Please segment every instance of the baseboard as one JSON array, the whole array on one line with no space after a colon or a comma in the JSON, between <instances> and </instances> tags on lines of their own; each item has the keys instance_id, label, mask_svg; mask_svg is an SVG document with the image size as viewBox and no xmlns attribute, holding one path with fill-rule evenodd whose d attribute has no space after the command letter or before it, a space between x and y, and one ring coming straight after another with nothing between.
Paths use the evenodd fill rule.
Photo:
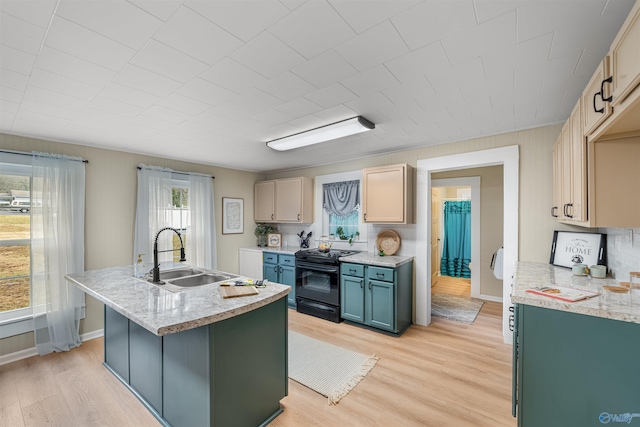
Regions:
<instances>
[{"instance_id":1,"label":"baseboard","mask_svg":"<svg viewBox=\"0 0 640 427\"><path fill-rule=\"evenodd\" d=\"M485 295L482 294L478 297L481 299L486 301L490 301L499 303L503 303L503 301L502 297L500 297Z\"/></svg>"},{"instance_id":2,"label":"baseboard","mask_svg":"<svg viewBox=\"0 0 640 427\"><path fill-rule=\"evenodd\" d=\"M4 355L0 356L0 366L2 365L11 363L38 355L36 347L34 347ZM104 329L99 329L101 330L92 331L81 335L80 337L82 342L88 341L97 338L104 336Z\"/></svg>"}]
</instances>

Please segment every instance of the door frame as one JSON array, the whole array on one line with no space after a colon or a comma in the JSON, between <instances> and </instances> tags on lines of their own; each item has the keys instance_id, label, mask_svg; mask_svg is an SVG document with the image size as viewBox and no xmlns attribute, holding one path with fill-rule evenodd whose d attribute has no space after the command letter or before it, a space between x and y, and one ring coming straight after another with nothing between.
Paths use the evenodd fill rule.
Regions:
<instances>
[{"instance_id":1,"label":"door frame","mask_svg":"<svg viewBox=\"0 0 640 427\"><path fill-rule=\"evenodd\" d=\"M482 298L480 291L481 264L480 259L481 236L480 229L481 225L480 223L481 201L480 184L481 178L477 176L475 177L464 177L456 178L436 179L431 181L431 188L438 187L458 187L462 186L471 187L471 258L472 262L471 275L471 297L476 298Z\"/></svg>"},{"instance_id":2,"label":"door frame","mask_svg":"<svg viewBox=\"0 0 640 427\"><path fill-rule=\"evenodd\" d=\"M431 256L430 252L431 230L431 173L453 170L487 166L503 165L504 213L503 234L504 238L503 267L503 339L506 344L513 344L513 338L509 325L511 301L512 280L518 258L519 174L519 147L515 145L422 160L417 161L416 211L417 215L416 226L416 276L415 299L415 324L427 326L431 321Z\"/></svg>"}]
</instances>

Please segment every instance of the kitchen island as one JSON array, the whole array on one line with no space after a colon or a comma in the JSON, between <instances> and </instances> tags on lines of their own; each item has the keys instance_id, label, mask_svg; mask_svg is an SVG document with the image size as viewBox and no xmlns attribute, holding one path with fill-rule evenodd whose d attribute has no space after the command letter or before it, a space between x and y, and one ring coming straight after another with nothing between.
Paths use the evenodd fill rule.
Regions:
<instances>
[{"instance_id":1,"label":"kitchen island","mask_svg":"<svg viewBox=\"0 0 640 427\"><path fill-rule=\"evenodd\" d=\"M68 275L67 279L83 291L105 304L104 344L105 350L104 365L130 389L164 426L249 426L266 425L282 411L279 401L287 395L287 295L290 290L288 286L270 283L256 295L224 299L220 294L219 284L211 284L174 292L133 277L133 266L126 266ZM181 264L163 265L165 269L185 267Z\"/></svg>"},{"instance_id":2,"label":"kitchen island","mask_svg":"<svg viewBox=\"0 0 640 427\"><path fill-rule=\"evenodd\" d=\"M547 287L556 285L600 293L604 285L620 285L612 278L599 279L588 276L573 276L572 270L541 263L519 262L517 266L512 297L514 304L513 413L518 419L518 426L577 426L584 427L623 422L632 425L640 425L640 364L637 359L640 352L640 306L631 307L626 304L605 304L601 296L577 302L567 302L530 293L527 289Z\"/></svg>"}]
</instances>

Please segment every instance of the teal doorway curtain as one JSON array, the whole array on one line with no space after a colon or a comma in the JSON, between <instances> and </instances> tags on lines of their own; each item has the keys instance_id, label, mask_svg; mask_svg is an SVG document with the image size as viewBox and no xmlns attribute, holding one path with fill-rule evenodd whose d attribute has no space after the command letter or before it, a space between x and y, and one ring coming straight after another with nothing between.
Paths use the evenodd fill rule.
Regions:
<instances>
[{"instance_id":1,"label":"teal doorway curtain","mask_svg":"<svg viewBox=\"0 0 640 427\"><path fill-rule=\"evenodd\" d=\"M471 259L471 201L445 201L444 206L444 240L441 261L441 275L453 277L466 278L471 278L471 272L469 266Z\"/></svg>"}]
</instances>

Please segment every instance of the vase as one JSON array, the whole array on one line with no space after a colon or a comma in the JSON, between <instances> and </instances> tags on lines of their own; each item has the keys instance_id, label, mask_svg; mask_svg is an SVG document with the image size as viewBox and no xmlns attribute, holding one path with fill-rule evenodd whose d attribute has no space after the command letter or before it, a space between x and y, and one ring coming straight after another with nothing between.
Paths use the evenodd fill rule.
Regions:
<instances>
[{"instance_id":1,"label":"vase","mask_svg":"<svg viewBox=\"0 0 640 427\"><path fill-rule=\"evenodd\" d=\"M267 235L262 234L256 236L257 238L257 246L260 247L266 247L267 245Z\"/></svg>"}]
</instances>

